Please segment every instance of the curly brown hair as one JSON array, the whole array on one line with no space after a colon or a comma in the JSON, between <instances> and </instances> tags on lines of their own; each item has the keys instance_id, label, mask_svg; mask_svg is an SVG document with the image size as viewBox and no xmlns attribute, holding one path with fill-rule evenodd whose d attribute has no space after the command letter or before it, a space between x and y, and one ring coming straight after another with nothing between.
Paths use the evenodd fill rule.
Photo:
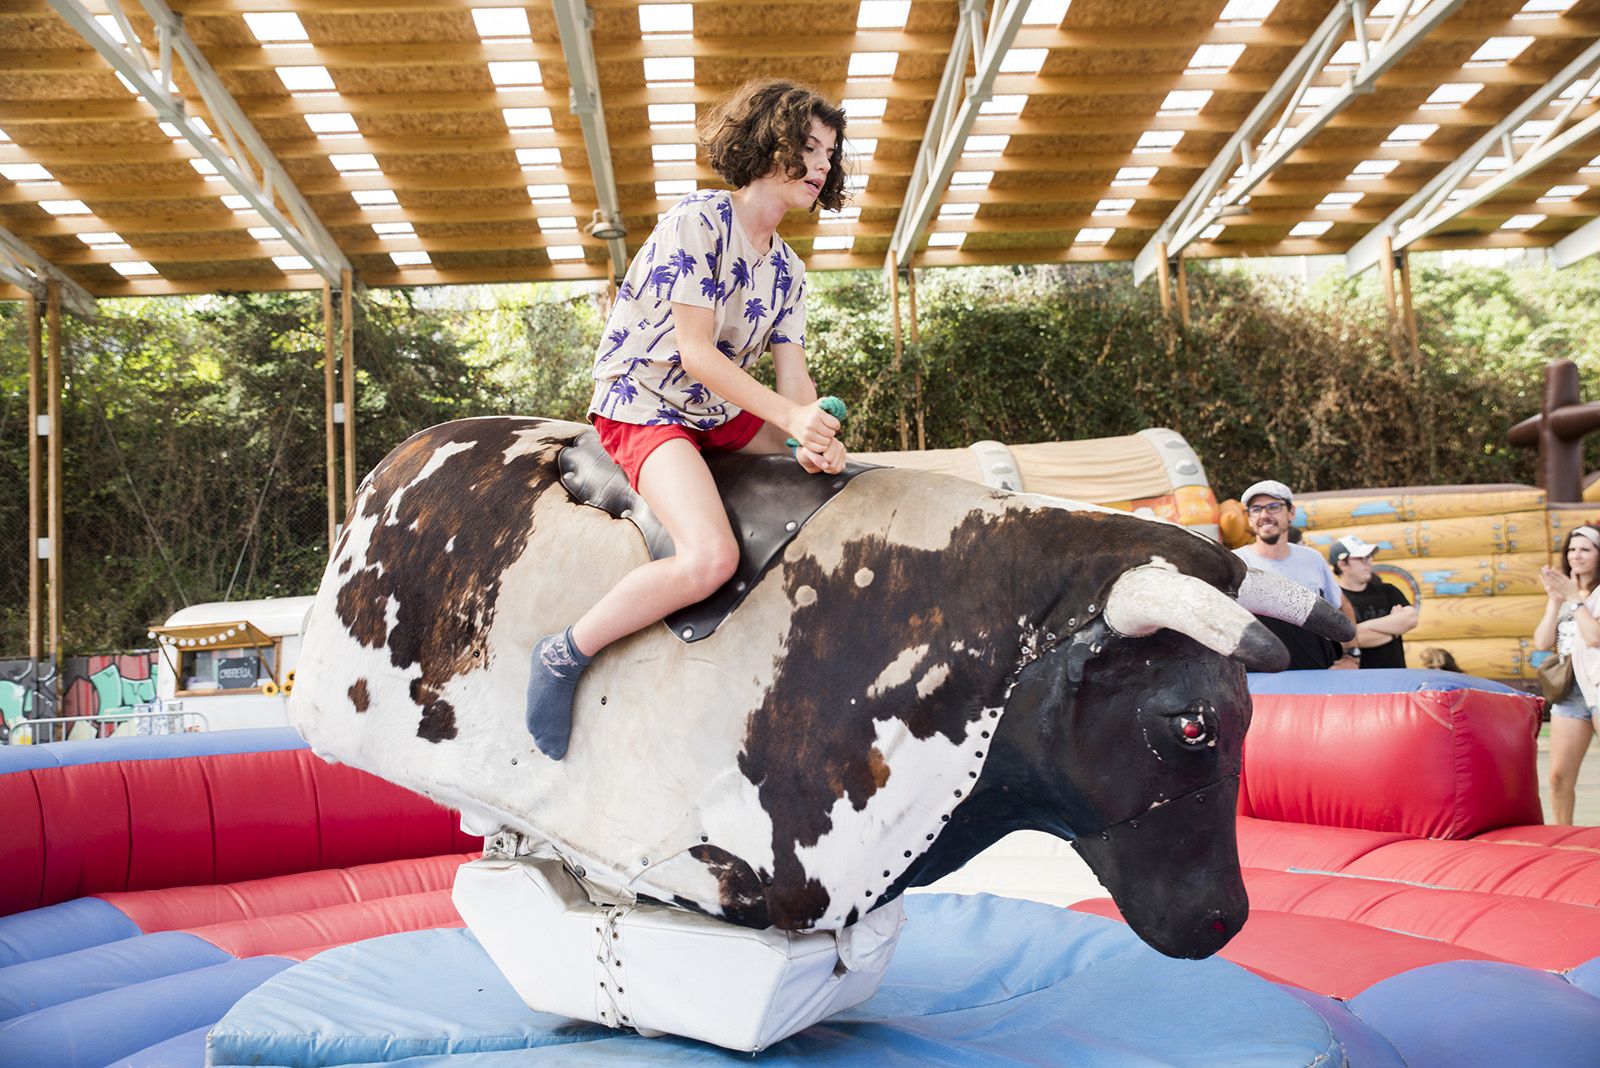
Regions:
<instances>
[{"instance_id":1,"label":"curly brown hair","mask_svg":"<svg viewBox=\"0 0 1600 1068\"><path fill-rule=\"evenodd\" d=\"M747 82L703 116L698 123L699 142L711 167L736 190L781 168L795 180L806 176L802 154L814 119L836 132L836 143L829 157L832 165L816 203L826 210L838 210L846 200L846 178L843 151L846 115L810 86L782 80L754 80Z\"/></svg>"}]
</instances>

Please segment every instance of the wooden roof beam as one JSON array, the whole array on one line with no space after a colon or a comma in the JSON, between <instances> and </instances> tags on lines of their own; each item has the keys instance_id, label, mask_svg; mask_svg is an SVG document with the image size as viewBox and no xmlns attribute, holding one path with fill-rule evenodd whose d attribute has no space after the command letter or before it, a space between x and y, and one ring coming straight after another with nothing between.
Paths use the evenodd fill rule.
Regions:
<instances>
[{"instance_id":1,"label":"wooden roof beam","mask_svg":"<svg viewBox=\"0 0 1600 1068\"><path fill-rule=\"evenodd\" d=\"M1155 273L1161 256L1176 257L1227 209L1237 204L1358 96L1372 91L1379 77L1460 7L1464 0L1432 0L1411 17L1398 16L1374 49L1365 37L1365 0L1339 0L1191 189L1189 193L1135 257L1134 275L1137 283ZM1365 61L1342 88L1298 126L1289 127L1305 91L1346 35L1346 22L1353 22ZM1406 12L1419 1L1407 0ZM1267 130L1274 115L1278 122Z\"/></svg>"},{"instance_id":2,"label":"wooden roof beam","mask_svg":"<svg viewBox=\"0 0 1600 1068\"><path fill-rule=\"evenodd\" d=\"M211 49L210 56L215 69L266 71L284 65L318 65L333 68L370 68L430 66L480 66L490 61L530 59L554 62L562 60L562 50L553 43L517 41L450 41L343 45L288 44ZM858 51L891 51L913 54L942 54L950 44L943 35L892 30L869 30L848 34L606 39L603 45L608 61L637 61L649 57L690 55L707 59L792 58L798 56L835 56ZM1296 20L1255 25L1193 23L1153 27L1025 28L1013 35L1013 46L1082 52L1190 50L1201 44L1242 44L1252 47L1296 49L1314 37L1320 27ZM1553 40L1600 37L1600 18L1564 16L1545 19L1496 19L1452 20L1432 41L1480 42L1494 36L1512 34ZM80 73L96 69L87 53L68 49L0 51L0 69L18 73ZM1387 20L1362 20L1362 32L1377 35L1392 24Z\"/></svg>"},{"instance_id":3,"label":"wooden roof beam","mask_svg":"<svg viewBox=\"0 0 1600 1068\"><path fill-rule=\"evenodd\" d=\"M1346 254L1346 272L1354 275L1382 261L1387 241L1396 253L1445 224L1469 208L1548 165L1567 150L1576 146L1600 127L1600 115L1592 114L1556 135L1600 81L1600 41L1587 48L1541 88L1535 91L1358 241ZM1581 90L1560 115L1549 133L1517 157L1511 135L1523 122L1554 101L1574 81L1582 82ZM1507 166L1464 193L1461 188L1485 157L1498 147L1508 156Z\"/></svg>"},{"instance_id":4,"label":"wooden roof beam","mask_svg":"<svg viewBox=\"0 0 1600 1068\"><path fill-rule=\"evenodd\" d=\"M326 113L375 114L491 112L507 107L564 106L568 101L554 89L524 88L436 93L345 93L303 96L284 94L235 98L241 107L255 119L289 117ZM1259 94L1270 88L1272 76L1254 72L1200 73L1184 71L1162 75L1161 89L1154 89L1149 75L997 75L992 91L998 95L1093 97L1147 96L1173 88ZM142 99L103 98L99 99L21 100L0 101L0 125L23 123L83 123L145 121L155 113ZM1554 65L1517 63L1499 67L1405 67L1388 71L1379 81L1380 87L1430 89L1449 81L1475 81L1491 86L1539 86L1558 71ZM693 84L626 88L607 94L609 108L642 108L649 103L713 103L727 93L727 86ZM892 79L886 82L867 81L817 82L819 89L834 98L888 97L900 101L930 101L938 90L936 81ZM1323 71L1313 85L1340 85L1342 73Z\"/></svg>"},{"instance_id":5,"label":"wooden roof beam","mask_svg":"<svg viewBox=\"0 0 1600 1068\"><path fill-rule=\"evenodd\" d=\"M426 251L434 254L540 248L572 242L569 234L537 230L533 217L495 220L456 219L458 223L482 222L496 229L434 236L424 232L405 236L348 238L343 245L348 255L382 255L392 251ZM979 215L974 218L932 219L927 232L986 234L1025 234L1072 231L1087 227L1110 227L1121 235L1152 233L1163 216L1149 209L1115 213L1094 212L1082 205L1069 211L1049 202L1030 206L1040 210L1026 215ZM134 256L153 264L222 263L261 261L293 251L286 242L236 239L199 244L149 244L129 235ZM1375 223L1383 217L1383 209L1358 207L1320 209L1297 208L1257 209L1239 223L1251 227L1288 227L1313 218L1343 226ZM788 229L789 241L805 241L821 235L848 234L858 237L892 237L893 219L816 222ZM51 262L60 267L108 264L129 258L129 251L87 247L53 254ZM1501 220L1530 209L1527 200L1487 201L1462 214L1461 218L1482 221ZM1553 218L1589 220L1595 216L1594 204L1567 201L1538 205L1539 212Z\"/></svg>"},{"instance_id":6,"label":"wooden roof beam","mask_svg":"<svg viewBox=\"0 0 1600 1068\"><path fill-rule=\"evenodd\" d=\"M354 270L293 184L284 169L226 89L164 0L139 0L155 26L159 64L152 68L120 4L110 5L120 27L122 40L105 29L79 0L50 0L52 7L155 108L160 118L173 124L201 157L209 161L233 188L333 286L341 285L341 272ZM188 114L182 97L171 89L173 61L180 61L203 99L224 145L212 137Z\"/></svg>"},{"instance_id":7,"label":"wooden roof beam","mask_svg":"<svg viewBox=\"0 0 1600 1068\"><path fill-rule=\"evenodd\" d=\"M299 187L308 197L334 196L364 189L393 189L397 194L521 188L532 181L568 183L581 203L592 176L586 172L563 169L528 171L494 168L478 170L453 169L444 173L396 173L381 175L342 175L302 180ZM100 205L187 200L215 201L215 187L198 178L189 181L140 183L59 183L48 188L54 196L82 200L101 211ZM1019 189L947 189L943 202L1024 203L1098 199L1110 195L1104 179L1089 181L1056 181L1032 184ZM1264 182L1252 195L1253 200L1301 197L1316 201L1328 192L1361 192L1377 198L1405 197L1416 191L1417 182L1388 179L1349 181L1301 181L1277 179ZM1139 203L1179 201L1188 188L1186 183L1159 181L1128 191ZM39 188L0 184L0 206L35 204L41 197ZM902 198L870 189L851 201L861 207L898 207ZM648 184L656 175L652 166L626 168L618 172L620 184ZM1550 183L1600 185L1600 181L1574 168L1553 177ZM873 167L873 175L892 178L909 174L909 163L896 162ZM557 202L538 202L540 214L567 215L571 210ZM321 215L326 225L335 226L327 210ZM699 169L687 173L699 179Z\"/></svg>"}]
</instances>

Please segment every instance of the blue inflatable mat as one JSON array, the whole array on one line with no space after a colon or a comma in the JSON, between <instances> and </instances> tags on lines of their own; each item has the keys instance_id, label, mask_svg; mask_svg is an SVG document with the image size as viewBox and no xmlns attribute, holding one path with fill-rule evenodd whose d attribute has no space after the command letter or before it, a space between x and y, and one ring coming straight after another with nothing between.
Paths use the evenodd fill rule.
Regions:
<instances>
[{"instance_id":1,"label":"blue inflatable mat","mask_svg":"<svg viewBox=\"0 0 1600 1068\"><path fill-rule=\"evenodd\" d=\"M213 1025L208 1023L177 1035L114 1062L106 1068L204 1068L207 1036Z\"/></svg>"},{"instance_id":2,"label":"blue inflatable mat","mask_svg":"<svg viewBox=\"0 0 1600 1068\"><path fill-rule=\"evenodd\" d=\"M1577 988L1600 998L1600 957L1596 957L1569 971L1566 975L1566 979Z\"/></svg>"},{"instance_id":3,"label":"blue inflatable mat","mask_svg":"<svg viewBox=\"0 0 1600 1068\"><path fill-rule=\"evenodd\" d=\"M1387 668L1360 670L1312 670L1248 674L1248 687L1252 694L1274 695L1289 694L1387 694L1426 691L1453 691L1466 689L1507 694L1524 692L1501 683L1454 672Z\"/></svg>"},{"instance_id":4,"label":"blue inflatable mat","mask_svg":"<svg viewBox=\"0 0 1600 1068\"><path fill-rule=\"evenodd\" d=\"M1518 1064L1546 1068L1591 1068L1600 1062L1600 1000L1555 975L1502 962L1454 961L1413 969L1378 982L1349 1001L1350 1009L1363 1021L1384 1035L1410 1066L1448 1065L1452 1068L1502 1068Z\"/></svg>"},{"instance_id":5,"label":"blue inflatable mat","mask_svg":"<svg viewBox=\"0 0 1600 1068\"><path fill-rule=\"evenodd\" d=\"M1281 988L1223 960L1179 961L1157 955L1120 923L1035 903L989 896L916 895L904 899L909 922L878 996L781 1043L756 1058L764 1066L923 1066L1005 1062L1082 1066L1205 1064L1280 1068L1350 1064L1325 1017ZM501 1065L749 1064L751 1057L680 1038L651 1039L534 1012L524 1006L468 931L456 929L397 934L328 951L267 981L240 1000L212 1031L207 1053L215 1066L436 1065L461 1068ZM1363 1028L1353 1017L1344 1024L1353 1035Z\"/></svg>"},{"instance_id":6,"label":"blue inflatable mat","mask_svg":"<svg viewBox=\"0 0 1600 1068\"><path fill-rule=\"evenodd\" d=\"M140 935L143 931L124 913L100 898L88 897L0 917L0 968L5 968Z\"/></svg>"},{"instance_id":7,"label":"blue inflatable mat","mask_svg":"<svg viewBox=\"0 0 1600 1068\"><path fill-rule=\"evenodd\" d=\"M120 940L0 969L0 1021L99 993L233 960L233 956L195 935L175 930Z\"/></svg>"},{"instance_id":8,"label":"blue inflatable mat","mask_svg":"<svg viewBox=\"0 0 1600 1068\"><path fill-rule=\"evenodd\" d=\"M293 963L278 957L259 957L223 963L125 986L36 1011L0 1023L0 1068L41 1068L62 1065L103 1065L220 1019L239 998Z\"/></svg>"},{"instance_id":9,"label":"blue inflatable mat","mask_svg":"<svg viewBox=\"0 0 1600 1068\"><path fill-rule=\"evenodd\" d=\"M139 760L156 760L303 749L309 747L292 727L269 727L163 735L122 737L24 746L0 746L0 774L55 767Z\"/></svg>"}]
</instances>

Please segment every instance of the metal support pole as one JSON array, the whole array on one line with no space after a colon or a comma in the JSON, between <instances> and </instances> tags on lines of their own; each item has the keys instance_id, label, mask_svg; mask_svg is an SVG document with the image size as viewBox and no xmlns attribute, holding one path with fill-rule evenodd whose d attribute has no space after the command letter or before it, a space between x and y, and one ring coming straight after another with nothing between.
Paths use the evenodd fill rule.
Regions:
<instances>
[{"instance_id":1,"label":"metal support pole","mask_svg":"<svg viewBox=\"0 0 1600 1068\"><path fill-rule=\"evenodd\" d=\"M889 262L889 278L893 349L892 370L895 376L897 397L899 446L902 451L909 449L909 432L904 393L900 386L900 378L903 368L903 348L898 265L895 250L891 247L887 254Z\"/></svg>"},{"instance_id":2,"label":"metal support pole","mask_svg":"<svg viewBox=\"0 0 1600 1068\"><path fill-rule=\"evenodd\" d=\"M913 398L914 396L917 449L922 450L926 449L925 426L925 412L923 400L923 381L919 353L919 366L914 378ZM913 346L919 345L920 341L916 295L915 270L911 267L906 274L906 285L909 322L909 337Z\"/></svg>"},{"instance_id":3,"label":"metal support pole","mask_svg":"<svg viewBox=\"0 0 1600 1068\"><path fill-rule=\"evenodd\" d=\"M1413 299L1413 293L1408 251L1403 250L1396 256L1400 274L1400 291L1403 314L1403 324L1409 348L1413 374L1420 374L1421 364L1419 332Z\"/></svg>"},{"instance_id":4,"label":"metal support pole","mask_svg":"<svg viewBox=\"0 0 1600 1068\"><path fill-rule=\"evenodd\" d=\"M342 371L342 388L344 416L344 472L345 490L344 513L347 522L353 505L356 490L355 385L355 370L353 348L353 323L352 274L348 269L341 273L340 317L342 329L343 366Z\"/></svg>"},{"instance_id":5,"label":"metal support pole","mask_svg":"<svg viewBox=\"0 0 1600 1068\"><path fill-rule=\"evenodd\" d=\"M44 531L42 522L44 487L43 450L40 438L42 339L41 307L37 298L31 292L25 301L28 324L27 380L28 434L27 549L28 598L27 625L28 654L37 675L37 664L44 654L43 639L43 621L44 577L40 548Z\"/></svg>"},{"instance_id":6,"label":"metal support pole","mask_svg":"<svg viewBox=\"0 0 1600 1068\"><path fill-rule=\"evenodd\" d=\"M1186 261L1185 257L1180 253L1176 260L1175 284L1176 298L1179 320L1182 326L1187 327L1190 323L1190 309L1189 292L1187 284Z\"/></svg>"},{"instance_id":7,"label":"metal support pole","mask_svg":"<svg viewBox=\"0 0 1600 1068\"><path fill-rule=\"evenodd\" d=\"M338 486L334 400L336 391L335 368L337 348L332 290L325 279L322 290L324 337L325 437L326 490L328 550L331 557L337 539L338 521Z\"/></svg>"},{"instance_id":8,"label":"metal support pole","mask_svg":"<svg viewBox=\"0 0 1600 1068\"><path fill-rule=\"evenodd\" d=\"M62 586L62 439L61 426L62 354L61 285L52 279L47 284L47 316L48 338L46 388L46 403L49 434L47 445L47 501L46 534L49 546L47 565L48 602L47 649L54 668L52 675L58 689L60 677L63 591Z\"/></svg>"}]
</instances>

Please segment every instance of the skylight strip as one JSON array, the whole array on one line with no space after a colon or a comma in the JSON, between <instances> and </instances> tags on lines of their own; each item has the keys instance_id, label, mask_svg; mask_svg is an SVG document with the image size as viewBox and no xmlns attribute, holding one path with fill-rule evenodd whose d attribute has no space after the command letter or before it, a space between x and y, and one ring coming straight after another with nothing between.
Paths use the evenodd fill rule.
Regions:
<instances>
[{"instance_id":1,"label":"skylight strip","mask_svg":"<svg viewBox=\"0 0 1600 1068\"><path fill-rule=\"evenodd\" d=\"M850 55L847 71L847 79L875 79L892 78L898 65L899 52L857 52Z\"/></svg>"},{"instance_id":2,"label":"skylight strip","mask_svg":"<svg viewBox=\"0 0 1600 1068\"><path fill-rule=\"evenodd\" d=\"M471 14L476 30L480 37L486 39L511 37L527 38L532 35L526 12L524 8L473 8Z\"/></svg>"},{"instance_id":3,"label":"skylight strip","mask_svg":"<svg viewBox=\"0 0 1600 1068\"><path fill-rule=\"evenodd\" d=\"M244 12L243 18L254 37L260 42L266 44L310 41L307 33L298 16L292 12Z\"/></svg>"},{"instance_id":4,"label":"skylight strip","mask_svg":"<svg viewBox=\"0 0 1600 1068\"><path fill-rule=\"evenodd\" d=\"M283 85L291 92L330 91L336 88L326 67L318 65L290 66L274 67L275 71Z\"/></svg>"},{"instance_id":5,"label":"skylight strip","mask_svg":"<svg viewBox=\"0 0 1600 1068\"><path fill-rule=\"evenodd\" d=\"M910 0L862 0L858 8L857 30L878 29L903 30L909 14Z\"/></svg>"},{"instance_id":6,"label":"skylight strip","mask_svg":"<svg viewBox=\"0 0 1600 1068\"><path fill-rule=\"evenodd\" d=\"M694 28L693 6L689 3L670 4L647 4L639 6L638 17L640 32L646 35L676 35L692 33Z\"/></svg>"}]
</instances>

